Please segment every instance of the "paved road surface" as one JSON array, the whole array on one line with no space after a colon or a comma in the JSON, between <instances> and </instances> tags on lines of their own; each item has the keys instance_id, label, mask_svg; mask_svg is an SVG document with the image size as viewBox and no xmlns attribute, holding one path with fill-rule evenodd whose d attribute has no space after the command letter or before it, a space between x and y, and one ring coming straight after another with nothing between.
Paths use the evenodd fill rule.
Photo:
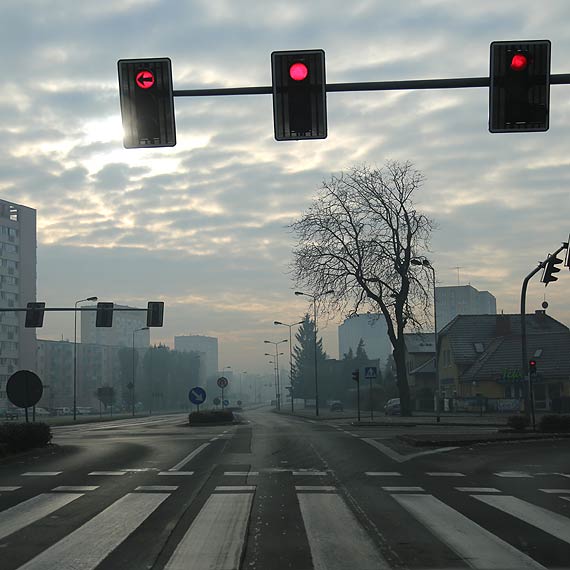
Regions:
<instances>
[{"instance_id":1,"label":"paved road surface","mask_svg":"<svg viewBox=\"0 0 570 570\"><path fill-rule=\"evenodd\" d=\"M184 416L161 416L55 428L56 452L38 452L0 466L0 564L3 570L20 568L65 570L114 569L200 570L273 569L374 570L386 568L483 568L487 569L570 568L570 444L569 440L454 449L421 450L398 443L393 436L418 428L356 428L345 424L279 416L264 408L244 413L244 424L227 427L185 427ZM431 429L460 430L435 426Z\"/></svg>"}]
</instances>

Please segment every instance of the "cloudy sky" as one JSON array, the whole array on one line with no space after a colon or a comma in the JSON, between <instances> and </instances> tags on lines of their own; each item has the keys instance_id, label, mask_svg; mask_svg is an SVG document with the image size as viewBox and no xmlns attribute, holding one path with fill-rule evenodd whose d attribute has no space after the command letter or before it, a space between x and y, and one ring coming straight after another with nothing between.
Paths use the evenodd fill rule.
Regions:
<instances>
[{"instance_id":1,"label":"cloudy sky","mask_svg":"<svg viewBox=\"0 0 570 570\"><path fill-rule=\"evenodd\" d=\"M292 238L286 226L306 208L322 179L362 161L381 166L386 159L411 160L427 179L416 201L438 224L431 253L441 286L457 284L457 265L461 282L496 294L498 310L517 312L521 280L544 256L568 238L570 163L570 86L551 87L551 129L545 133L491 135L488 131L488 89L328 94L329 137L323 141L275 142L273 136L271 96L176 98L177 147L153 150L123 149L116 64L120 58L171 57L175 89L270 85L270 53L275 50L324 48L328 83L488 75L491 40L551 39L553 73L568 72L570 4L566 1L411 1L129 0L2 0L0 10L3 81L0 91L0 197L38 209L38 298L52 305L69 305L84 296L98 295L100 300L141 305L158 298L166 302L165 327L153 332L153 340L171 343L175 334L200 333L220 337L220 365L254 371L268 371L263 340L285 338L272 324L274 319L293 322L308 308L288 276ZM570 324L570 277L566 270L546 291L550 314ZM72 337L72 318L48 315L41 338ZM323 331L326 351L337 356L337 315ZM529 309L539 308L546 290L536 279L529 289Z\"/></svg>"}]
</instances>

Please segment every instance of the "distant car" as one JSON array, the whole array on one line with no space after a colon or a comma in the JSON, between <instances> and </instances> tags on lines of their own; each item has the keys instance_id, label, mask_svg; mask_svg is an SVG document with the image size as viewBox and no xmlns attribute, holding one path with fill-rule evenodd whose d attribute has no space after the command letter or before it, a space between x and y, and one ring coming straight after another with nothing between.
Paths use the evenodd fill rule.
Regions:
<instances>
[{"instance_id":1,"label":"distant car","mask_svg":"<svg viewBox=\"0 0 570 570\"><path fill-rule=\"evenodd\" d=\"M401 408L400 405L400 398L394 398L387 401L384 407L385 415L400 415Z\"/></svg>"},{"instance_id":2,"label":"distant car","mask_svg":"<svg viewBox=\"0 0 570 570\"><path fill-rule=\"evenodd\" d=\"M344 410L343 405L341 401L332 401L330 405L330 411L333 412L343 412Z\"/></svg>"},{"instance_id":3,"label":"distant car","mask_svg":"<svg viewBox=\"0 0 570 570\"><path fill-rule=\"evenodd\" d=\"M44 408L40 407L36 407L35 410L36 416L40 415L41 416L48 416L52 414L47 410Z\"/></svg>"}]
</instances>

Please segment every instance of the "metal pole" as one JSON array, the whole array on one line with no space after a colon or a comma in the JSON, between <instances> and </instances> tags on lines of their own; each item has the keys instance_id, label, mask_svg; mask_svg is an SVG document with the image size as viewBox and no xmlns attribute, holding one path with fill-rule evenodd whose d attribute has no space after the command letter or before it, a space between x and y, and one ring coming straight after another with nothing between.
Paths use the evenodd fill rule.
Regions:
<instances>
[{"instance_id":1,"label":"metal pole","mask_svg":"<svg viewBox=\"0 0 570 570\"><path fill-rule=\"evenodd\" d=\"M294 325L288 325L289 327L290 337L289 341L290 355L290 382L291 408L291 412L294 413L294 396L293 392L292 371L292 326Z\"/></svg>"},{"instance_id":2,"label":"metal pole","mask_svg":"<svg viewBox=\"0 0 570 570\"><path fill-rule=\"evenodd\" d=\"M153 391L153 350L151 346L150 351L150 377L149 381L150 387L149 411L149 416L153 415L152 414L152 407L154 394Z\"/></svg>"},{"instance_id":3,"label":"metal pole","mask_svg":"<svg viewBox=\"0 0 570 570\"><path fill-rule=\"evenodd\" d=\"M369 386L370 406L370 416L372 422L373 420L373 403L372 384L372 377L370 377L369 380Z\"/></svg>"},{"instance_id":4,"label":"metal pole","mask_svg":"<svg viewBox=\"0 0 570 570\"><path fill-rule=\"evenodd\" d=\"M313 297L314 311L314 357L315 379L315 396L316 416L319 417L319 404L318 387L317 356L317 314L316 301L316 297L317 296Z\"/></svg>"},{"instance_id":5,"label":"metal pole","mask_svg":"<svg viewBox=\"0 0 570 570\"><path fill-rule=\"evenodd\" d=\"M76 421L77 401L77 338L77 306L80 301L75 301L74 320L74 365L73 388L73 420Z\"/></svg>"},{"instance_id":6,"label":"metal pole","mask_svg":"<svg viewBox=\"0 0 570 570\"><path fill-rule=\"evenodd\" d=\"M132 338L133 336L132 353L132 392L131 390L132 396L132 418L135 414L135 332L137 331L133 331Z\"/></svg>"},{"instance_id":7,"label":"metal pole","mask_svg":"<svg viewBox=\"0 0 570 570\"><path fill-rule=\"evenodd\" d=\"M357 388L357 410L358 422L362 421L361 420L361 416L360 397L360 378L358 375Z\"/></svg>"},{"instance_id":8,"label":"metal pole","mask_svg":"<svg viewBox=\"0 0 570 570\"><path fill-rule=\"evenodd\" d=\"M281 408L280 403L281 398L280 385L279 372L278 345L276 344L276 370L277 392L277 409L279 412Z\"/></svg>"},{"instance_id":9,"label":"metal pole","mask_svg":"<svg viewBox=\"0 0 570 570\"><path fill-rule=\"evenodd\" d=\"M433 276L433 285L434 317L434 330L435 352L434 360L435 370L435 376L437 389L436 404L436 420L438 424L440 421L440 405L441 391L440 378L438 368L438 338L437 317L436 294L436 275L435 268L429 264L432 270Z\"/></svg>"}]
</instances>

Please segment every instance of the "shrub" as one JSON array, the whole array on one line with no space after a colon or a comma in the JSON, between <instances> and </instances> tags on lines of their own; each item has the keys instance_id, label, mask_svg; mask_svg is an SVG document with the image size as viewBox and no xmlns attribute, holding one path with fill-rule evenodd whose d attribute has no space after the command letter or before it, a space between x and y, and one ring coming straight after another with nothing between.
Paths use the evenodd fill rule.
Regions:
<instances>
[{"instance_id":1,"label":"shrub","mask_svg":"<svg viewBox=\"0 0 570 570\"><path fill-rule=\"evenodd\" d=\"M539 427L540 431L553 433L556 432L570 432L570 415L556 415L546 415L542 417L539 423Z\"/></svg>"},{"instance_id":2,"label":"shrub","mask_svg":"<svg viewBox=\"0 0 570 570\"><path fill-rule=\"evenodd\" d=\"M193 412L189 414L189 425L220 423L229 423L233 422L234 418L232 411L228 410L209 410L211 411L199 412Z\"/></svg>"},{"instance_id":3,"label":"shrub","mask_svg":"<svg viewBox=\"0 0 570 570\"><path fill-rule=\"evenodd\" d=\"M524 415L513 415L507 418L507 426L514 430L519 431L523 431L529 426L530 422L528 417Z\"/></svg>"},{"instance_id":4,"label":"shrub","mask_svg":"<svg viewBox=\"0 0 570 570\"><path fill-rule=\"evenodd\" d=\"M44 423L36 422L38 423L8 423L0 424L0 443L11 453L19 452L38 447L46 446L52 440L52 435L50 426Z\"/></svg>"}]
</instances>

